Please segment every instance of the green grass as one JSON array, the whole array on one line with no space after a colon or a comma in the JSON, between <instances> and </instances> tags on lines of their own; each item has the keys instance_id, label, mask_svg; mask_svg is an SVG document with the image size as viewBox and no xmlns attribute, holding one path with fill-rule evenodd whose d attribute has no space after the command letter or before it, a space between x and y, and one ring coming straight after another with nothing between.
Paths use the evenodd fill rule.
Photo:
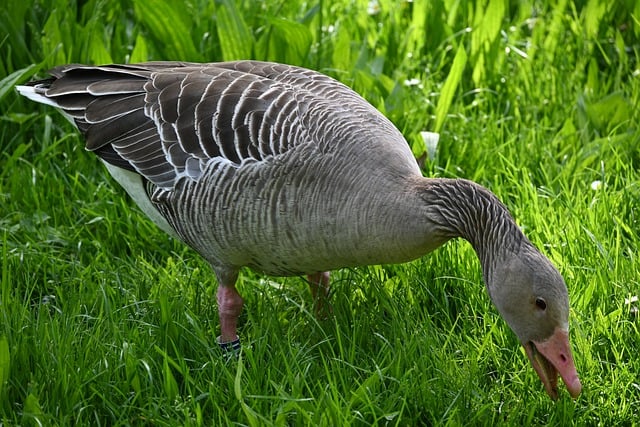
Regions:
<instances>
[{"instance_id":1,"label":"green grass","mask_svg":"<svg viewBox=\"0 0 640 427\"><path fill-rule=\"evenodd\" d=\"M379 2L376 15L367 13L368 1L269 2L135 0L131 2L11 0L0 12L0 260L0 421L6 425L491 425L634 425L640 417L640 302L624 303L640 293L640 3L632 1L510 2L506 0ZM332 300L336 320L319 322L313 317L306 283L300 278L267 278L245 270L238 285L246 301L240 332L246 345L238 361L224 359L217 348L216 282L207 264L186 248L164 236L130 202L58 113L18 97L12 87L60 63L159 60L219 61L243 58L276 60L314 68L340 79L366 97L401 129L430 176L466 177L488 187L505 202L532 241L557 264L568 284L571 301L571 339L584 393L574 402L563 389L559 402L550 401L515 338L488 300L474 252L465 241L453 241L429 256L406 265L369 267L335 272ZM420 131L438 129L441 135L435 158L425 160Z\"/></svg>"}]
</instances>

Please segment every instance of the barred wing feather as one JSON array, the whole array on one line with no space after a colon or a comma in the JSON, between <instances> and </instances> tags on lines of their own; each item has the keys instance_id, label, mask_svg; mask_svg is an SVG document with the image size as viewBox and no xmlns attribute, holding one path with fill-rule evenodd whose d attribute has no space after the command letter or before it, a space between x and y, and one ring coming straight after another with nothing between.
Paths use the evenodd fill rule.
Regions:
<instances>
[{"instance_id":1,"label":"barred wing feather","mask_svg":"<svg viewBox=\"0 0 640 427\"><path fill-rule=\"evenodd\" d=\"M70 65L56 68L50 72L55 78L34 83L36 93L40 93L65 112L85 135L87 149L93 151L110 164L139 173L152 183L169 191L182 176L198 181L209 160L221 158L238 165L248 159L262 160L285 152L296 145L317 142L318 137L308 131L314 128L305 111L320 100L341 105L350 100L354 103L352 112L359 103L365 114L371 114L371 107L346 87L319 73L291 66L250 61L228 63L196 64L172 62L154 62L131 65L88 66Z\"/></svg>"}]
</instances>

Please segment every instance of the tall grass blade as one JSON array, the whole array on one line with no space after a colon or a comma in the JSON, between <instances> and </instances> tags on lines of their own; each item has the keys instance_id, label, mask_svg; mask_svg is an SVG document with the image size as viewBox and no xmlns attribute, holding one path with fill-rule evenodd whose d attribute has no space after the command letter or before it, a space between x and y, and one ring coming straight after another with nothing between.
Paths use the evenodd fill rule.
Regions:
<instances>
[{"instance_id":1,"label":"tall grass blade","mask_svg":"<svg viewBox=\"0 0 640 427\"><path fill-rule=\"evenodd\" d=\"M240 403L243 412L247 419L249 425L253 427L258 427L266 424L260 422L259 416L245 401L242 392L242 382L244 363L242 355L238 355L237 366L234 382L234 394L236 398Z\"/></svg>"},{"instance_id":2,"label":"tall grass blade","mask_svg":"<svg viewBox=\"0 0 640 427\"><path fill-rule=\"evenodd\" d=\"M418 54L422 52L427 39L426 37L428 25L428 20L429 16L428 9L431 5L438 2L422 1L413 3L413 15L409 34L408 45L409 51L413 54Z\"/></svg>"},{"instance_id":3,"label":"tall grass blade","mask_svg":"<svg viewBox=\"0 0 640 427\"><path fill-rule=\"evenodd\" d=\"M41 43L43 52L48 52L49 64L54 65L64 64L70 62L72 45L74 47L74 41L71 35L75 33L75 28L71 27L75 21L67 16L62 15L61 9L54 9L46 22L42 31Z\"/></svg>"},{"instance_id":4,"label":"tall grass blade","mask_svg":"<svg viewBox=\"0 0 640 427\"><path fill-rule=\"evenodd\" d=\"M175 399L179 392L178 385L169 362L170 357L165 352L158 348L156 349L162 353L163 359L163 381L164 391L169 400L171 401Z\"/></svg>"},{"instance_id":5,"label":"tall grass blade","mask_svg":"<svg viewBox=\"0 0 640 427\"><path fill-rule=\"evenodd\" d=\"M107 49L102 35L93 27L88 42L88 47L87 49L90 56L90 62L93 64L109 64L114 62L109 51Z\"/></svg>"},{"instance_id":6,"label":"tall grass blade","mask_svg":"<svg viewBox=\"0 0 640 427\"><path fill-rule=\"evenodd\" d=\"M32 75L36 70L39 66L33 64L16 71L7 76L0 81L0 101L4 100L3 99L9 92L14 90L15 85L22 81L27 77Z\"/></svg>"},{"instance_id":7,"label":"tall grass blade","mask_svg":"<svg viewBox=\"0 0 640 427\"><path fill-rule=\"evenodd\" d=\"M0 399L3 399L5 394L5 385L10 377L11 360L8 340L4 335L0 337ZM6 304L9 302L8 301L0 301L0 305Z\"/></svg>"},{"instance_id":8,"label":"tall grass blade","mask_svg":"<svg viewBox=\"0 0 640 427\"><path fill-rule=\"evenodd\" d=\"M40 426L44 425L42 420L43 412L40 405L39 400L33 393L29 393L25 399L23 407L23 425L30 425L35 424Z\"/></svg>"},{"instance_id":9,"label":"tall grass blade","mask_svg":"<svg viewBox=\"0 0 640 427\"><path fill-rule=\"evenodd\" d=\"M147 61L149 58L149 53L146 40L143 36L139 34L136 38L133 50L129 58L129 63L137 63Z\"/></svg>"},{"instance_id":10,"label":"tall grass blade","mask_svg":"<svg viewBox=\"0 0 640 427\"><path fill-rule=\"evenodd\" d=\"M532 36L533 44L533 48L529 55L531 59L534 52L535 53L538 46L543 46L543 52L552 55L553 53L558 51L558 47L563 39L562 34L564 27L565 12L567 8L568 0L559 0L549 13L551 16L551 20L547 26L535 26Z\"/></svg>"},{"instance_id":11,"label":"tall grass blade","mask_svg":"<svg viewBox=\"0 0 640 427\"><path fill-rule=\"evenodd\" d=\"M492 47L498 38L506 10L506 0L490 0L487 8L478 7L476 11L475 23L471 36L471 50L470 54L474 65L472 77L474 83L477 87L481 86L487 72L486 68L491 64L495 64L496 62Z\"/></svg>"},{"instance_id":12,"label":"tall grass blade","mask_svg":"<svg viewBox=\"0 0 640 427\"><path fill-rule=\"evenodd\" d=\"M443 125L451 105L455 93L459 85L465 67L467 62L467 55L465 49L461 45L458 49L448 76L442 88L436 108L436 114L435 123L433 131L439 133Z\"/></svg>"},{"instance_id":13,"label":"tall grass blade","mask_svg":"<svg viewBox=\"0 0 640 427\"><path fill-rule=\"evenodd\" d=\"M216 13L217 17L216 21L217 31L222 52L222 60L227 61L231 60L248 59L252 58L253 47L255 42L249 29L238 9L235 2L228 0L223 0L216 6Z\"/></svg>"},{"instance_id":14,"label":"tall grass blade","mask_svg":"<svg viewBox=\"0 0 640 427\"><path fill-rule=\"evenodd\" d=\"M602 0L589 0L586 5L583 11L584 19L584 29L586 36L590 38L598 36L601 21L606 13L609 2Z\"/></svg>"},{"instance_id":15,"label":"tall grass blade","mask_svg":"<svg viewBox=\"0 0 640 427\"><path fill-rule=\"evenodd\" d=\"M301 65L305 63L312 43L312 35L309 29L305 25L292 21L285 20L280 18L273 18L268 21L272 27L271 31L267 31L265 35L257 44L262 48L256 52L260 56L264 56L267 60L292 64L297 64ZM282 50L282 46L288 47Z\"/></svg>"},{"instance_id":16,"label":"tall grass blade","mask_svg":"<svg viewBox=\"0 0 640 427\"><path fill-rule=\"evenodd\" d=\"M159 59L198 61L202 59L191 38L192 30L191 20L185 7L181 7L180 2L161 0L134 0L134 8L135 14L141 25L147 29L152 37L157 42L158 50L167 56Z\"/></svg>"}]
</instances>

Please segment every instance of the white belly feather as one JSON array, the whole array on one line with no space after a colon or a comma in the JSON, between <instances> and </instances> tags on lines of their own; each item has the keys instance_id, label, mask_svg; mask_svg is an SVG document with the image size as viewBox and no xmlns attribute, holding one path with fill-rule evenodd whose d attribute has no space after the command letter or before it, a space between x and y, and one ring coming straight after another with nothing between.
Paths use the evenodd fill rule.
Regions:
<instances>
[{"instance_id":1,"label":"white belly feather","mask_svg":"<svg viewBox=\"0 0 640 427\"><path fill-rule=\"evenodd\" d=\"M110 174L126 191L139 207L158 227L171 236L177 239L180 239L175 231L152 203L148 196L144 186L143 179L140 175L134 172L112 165L105 161L103 161Z\"/></svg>"}]
</instances>

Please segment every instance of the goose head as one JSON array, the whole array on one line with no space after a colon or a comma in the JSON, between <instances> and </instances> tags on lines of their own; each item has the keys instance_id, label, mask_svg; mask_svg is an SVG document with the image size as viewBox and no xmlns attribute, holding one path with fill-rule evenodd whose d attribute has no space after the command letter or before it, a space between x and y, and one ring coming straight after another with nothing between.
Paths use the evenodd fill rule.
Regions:
<instances>
[{"instance_id":1,"label":"goose head","mask_svg":"<svg viewBox=\"0 0 640 427\"><path fill-rule=\"evenodd\" d=\"M543 383L547 393L554 400L558 398L558 374L562 378L571 396L575 399L581 391L581 384L577 374L570 347L568 336L569 303L566 285L562 277L552 263L531 245L527 244L521 247L519 253L513 255L494 267L493 274L488 277L487 284L491 297L499 312L520 340L533 367Z\"/></svg>"}]
</instances>

